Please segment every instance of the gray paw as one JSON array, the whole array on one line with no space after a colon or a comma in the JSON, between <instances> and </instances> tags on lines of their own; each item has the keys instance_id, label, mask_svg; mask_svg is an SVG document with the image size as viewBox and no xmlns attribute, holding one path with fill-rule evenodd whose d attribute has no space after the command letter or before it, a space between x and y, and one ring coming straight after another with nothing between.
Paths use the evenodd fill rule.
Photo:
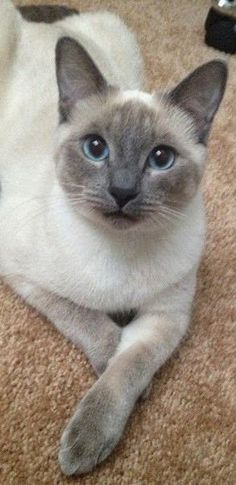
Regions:
<instances>
[{"instance_id":1,"label":"gray paw","mask_svg":"<svg viewBox=\"0 0 236 485\"><path fill-rule=\"evenodd\" d=\"M75 414L67 426L62 436L59 454L59 460L62 471L67 475L80 474L91 471L95 466L106 458L112 451L118 442L122 433L126 420L125 413L122 405L118 405L110 391L98 381L81 402Z\"/></svg>"}]
</instances>

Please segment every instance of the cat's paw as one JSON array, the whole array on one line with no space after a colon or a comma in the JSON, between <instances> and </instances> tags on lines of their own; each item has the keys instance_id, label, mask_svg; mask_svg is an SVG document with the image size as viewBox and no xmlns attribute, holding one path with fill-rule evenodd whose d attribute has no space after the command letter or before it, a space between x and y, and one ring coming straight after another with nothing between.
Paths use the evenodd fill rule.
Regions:
<instances>
[{"instance_id":1,"label":"cat's paw","mask_svg":"<svg viewBox=\"0 0 236 485\"><path fill-rule=\"evenodd\" d=\"M85 397L81 402L75 414L70 421L65 430L62 436L59 454L59 462L63 473L67 475L82 474L90 471L110 454L118 442L122 433L126 420L124 410L122 405L117 403L114 396L106 387L95 384Z\"/></svg>"}]
</instances>

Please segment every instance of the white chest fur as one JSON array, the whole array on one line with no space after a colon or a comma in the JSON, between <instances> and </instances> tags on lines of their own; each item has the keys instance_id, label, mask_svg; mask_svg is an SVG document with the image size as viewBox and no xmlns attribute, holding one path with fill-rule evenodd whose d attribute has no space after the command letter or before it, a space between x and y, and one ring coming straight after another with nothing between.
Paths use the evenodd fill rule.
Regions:
<instances>
[{"instance_id":1,"label":"white chest fur","mask_svg":"<svg viewBox=\"0 0 236 485\"><path fill-rule=\"evenodd\" d=\"M170 235L159 234L148 236L126 234L114 237L73 214L66 206L57 183L54 168L52 139L57 122L57 102L58 96L55 77L54 54L56 40L65 30L83 40L105 72L107 66L104 60L113 52L112 59L120 59L124 65L121 69L112 64L112 73L107 69L106 77L118 80L120 85L131 90L139 86L141 62L134 39L121 22L113 16L114 29L104 31L104 18L99 13L98 16L82 16L77 19L70 19L54 27L39 26L22 23L18 46L2 109L0 135L0 177L2 189L0 209L0 270L2 275L17 274L86 306L112 311L140 306L170 284L177 281L198 262L203 242L203 221L200 195L196 198L188 209L182 223ZM109 44L112 48L101 57L101 47ZM37 53L37 63L32 55L31 46L32 42ZM92 33L98 44L87 45ZM114 30L125 41L117 44ZM130 66L130 58L135 60ZM124 35L120 35L122 28Z\"/></svg>"},{"instance_id":2,"label":"white chest fur","mask_svg":"<svg viewBox=\"0 0 236 485\"><path fill-rule=\"evenodd\" d=\"M22 194L27 193L27 188L19 186L14 195L3 188L4 197L0 211L0 262L2 274L18 274L37 284L71 299L82 305L107 311L114 311L140 307L169 285L178 281L198 262L203 242L203 222L201 216L201 204L198 197L187 211L183 223L172 233L166 234L143 234L121 233L111 234L101 229L70 211L57 184L55 184L55 189L48 199L39 194L27 198Z\"/></svg>"}]
</instances>

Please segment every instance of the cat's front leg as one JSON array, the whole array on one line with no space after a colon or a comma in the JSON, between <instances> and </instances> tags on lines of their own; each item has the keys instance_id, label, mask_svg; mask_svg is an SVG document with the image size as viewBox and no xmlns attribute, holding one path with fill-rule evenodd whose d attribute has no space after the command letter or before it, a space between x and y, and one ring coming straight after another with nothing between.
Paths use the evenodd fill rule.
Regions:
<instances>
[{"instance_id":1,"label":"cat's front leg","mask_svg":"<svg viewBox=\"0 0 236 485\"><path fill-rule=\"evenodd\" d=\"M120 341L121 334L121 330L105 313L80 307L71 301L55 294L35 286L29 282L23 281L18 284L12 285L19 294L32 306L48 318L65 337L83 350L87 356L97 375L100 375L105 369L109 360L114 355Z\"/></svg>"},{"instance_id":2,"label":"cat's front leg","mask_svg":"<svg viewBox=\"0 0 236 485\"><path fill-rule=\"evenodd\" d=\"M106 370L95 384L84 397L62 436L59 459L62 470L66 475L79 474L88 472L109 455L119 441L129 416L136 402L150 383L154 374L172 353L185 333L190 317L190 309L194 285L188 287L188 280L184 284L171 288L163 295L158 304L151 306L140 312L136 319L123 329L121 343L116 354L111 360Z\"/></svg>"}]
</instances>

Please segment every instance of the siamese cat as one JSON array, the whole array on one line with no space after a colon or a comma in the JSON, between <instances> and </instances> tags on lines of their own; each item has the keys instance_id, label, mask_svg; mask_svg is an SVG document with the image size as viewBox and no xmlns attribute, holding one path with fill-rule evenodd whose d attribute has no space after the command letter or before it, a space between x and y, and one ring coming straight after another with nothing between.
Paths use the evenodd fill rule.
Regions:
<instances>
[{"instance_id":1,"label":"siamese cat","mask_svg":"<svg viewBox=\"0 0 236 485\"><path fill-rule=\"evenodd\" d=\"M48 318L62 334L85 352L99 378L78 405L62 436L59 454L60 469L67 475L89 472L110 454L118 442L136 402L148 389L154 375L176 348L185 334L190 321L198 267L204 243L204 213L200 184L205 169L208 137L213 119L222 99L228 71L224 62L215 59L199 67L170 91L147 93L143 87L143 62L134 36L116 15L106 12L74 14L52 24L28 22L9 0L0 0L0 185L0 274L9 285L31 305ZM129 315L127 326L121 326L123 316Z\"/></svg>"}]
</instances>

